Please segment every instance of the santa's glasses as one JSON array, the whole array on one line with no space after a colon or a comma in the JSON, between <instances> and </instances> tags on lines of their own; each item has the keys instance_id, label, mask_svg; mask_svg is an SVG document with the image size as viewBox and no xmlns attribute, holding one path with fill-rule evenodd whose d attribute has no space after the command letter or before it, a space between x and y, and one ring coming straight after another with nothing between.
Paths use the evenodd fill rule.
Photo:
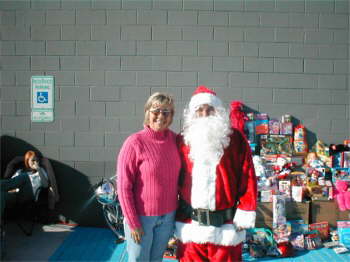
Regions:
<instances>
[{"instance_id":1,"label":"santa's glasses","mask_svg":"<svg viewBox=\"0 0 350 262\"><path fill-rule=\"evenodd\" d=\"M150 111L150 112L157 116L161 114L162 114L166 117L168 117L171 113L171 111L166 109L162 110L164 109L153 109L151 110Z\"/></svg>"}]
</instances>

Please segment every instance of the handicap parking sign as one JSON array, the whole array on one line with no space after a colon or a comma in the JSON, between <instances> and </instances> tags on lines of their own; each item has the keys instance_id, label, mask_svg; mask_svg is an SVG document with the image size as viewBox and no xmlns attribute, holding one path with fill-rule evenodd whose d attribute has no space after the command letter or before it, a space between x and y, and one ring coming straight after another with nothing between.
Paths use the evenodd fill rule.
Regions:
<instances>
[{"instance_id":1,"label":"handicap parking sign","mask_svg":"<svg viewBox=\"0 0 350 262\"><path fill-rule=\"evenodd\" d=\"M37 92L37 103L40 104L47 104L48 102L48 92L44 91L39 91L41 92Z\"/></svg>"}]
</instances>

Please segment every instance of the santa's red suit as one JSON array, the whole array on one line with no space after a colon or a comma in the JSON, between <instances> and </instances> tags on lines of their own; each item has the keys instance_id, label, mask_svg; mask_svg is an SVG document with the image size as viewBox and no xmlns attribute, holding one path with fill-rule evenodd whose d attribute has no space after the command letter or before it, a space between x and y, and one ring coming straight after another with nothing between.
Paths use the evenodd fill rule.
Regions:
<instances>
[{"instance_id":1,"label":"santa's red suit","mask_svg":"<svg viewBox=\"0 0 350 262\"><path fill-rule=\"evenodd\" d=\"M246 235L245 230L237 231L237 227L247 228L254 227L256 214L257 194L257 186L254 168L249 145L247 141L237 129L233 129L233 133L229 136L230 140L229 144L224 150L223 155L217 165L209 167L202 164L193 163L189 156L190 151L190 147L184 143L183 137L179 138L179 148L182 156L183 172L183 180L180 187L180 199L195 210L204 206L209 206L210 211L226 210L232 208L235 210L234 218L227 220L220 226L205 225L201 224L193 218L189 217L181 212L181 203L177 215L176 230L175 234L179 240L178 257L180 261L237 261L241 260L241 244L244 240Z\"/></svg>"}]
</instances>

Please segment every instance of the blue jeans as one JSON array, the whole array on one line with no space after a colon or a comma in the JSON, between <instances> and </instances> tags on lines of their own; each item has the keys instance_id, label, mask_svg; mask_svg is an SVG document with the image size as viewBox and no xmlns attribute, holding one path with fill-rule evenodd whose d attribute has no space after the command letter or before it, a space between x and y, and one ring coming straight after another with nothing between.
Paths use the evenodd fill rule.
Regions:
<instances>
[{"instance_id":1,"label":"blue jeans","mask_svg":"<svg viewBox=\"0 0 350 262\"><path fill-rule=\"evenodd\" d=\"M173 235L174 231L174 223L175 211L166 214L161 216L140 216L140 219L144 233L141 240L141 244L136 244L131 237L131 232L129 227L124 220L124 226L126 239L127 243L128 259L129 262L142 261L162 261L163 254L167 246L169 238Z\"/></svg>"}]
</instances>

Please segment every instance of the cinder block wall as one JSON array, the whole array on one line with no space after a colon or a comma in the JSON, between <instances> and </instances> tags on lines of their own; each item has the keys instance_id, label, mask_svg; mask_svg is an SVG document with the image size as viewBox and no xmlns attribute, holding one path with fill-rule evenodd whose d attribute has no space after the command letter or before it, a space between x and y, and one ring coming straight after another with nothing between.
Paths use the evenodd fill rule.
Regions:
<instances>
[{"instance_id":1,"label":"cinder block wall","mask_svg":"<svg viewBox=\"0 0 350 262\"><path fill-rule=\"evenodd\" d=\"M1 134L25 141L39 150L48 157L77 172L86 179L86 187L105 177L114 175L116 155L125 138L142 127L144 101L154 91L165 91L173 94L177 103L175 120L172 127L175 131L180 131L182 110L197 85L203 84L215 89L220 97L227 103L233 100L242 100L250 110L267 113L274 119L288 113L305 125L313 141L317 138L329 143L341 143L349 134L349 0L341 0L117 0L0 0L1 22ZM30 79L32 75L55 75L55 121L51 123L30 123ZM72 190L80 185L60 179L60 188L64 195L60 205L70 205L67 183L73 183ZM71 176L65 176L66 180L73 181Z\"/></svg>"}]
</instances>

